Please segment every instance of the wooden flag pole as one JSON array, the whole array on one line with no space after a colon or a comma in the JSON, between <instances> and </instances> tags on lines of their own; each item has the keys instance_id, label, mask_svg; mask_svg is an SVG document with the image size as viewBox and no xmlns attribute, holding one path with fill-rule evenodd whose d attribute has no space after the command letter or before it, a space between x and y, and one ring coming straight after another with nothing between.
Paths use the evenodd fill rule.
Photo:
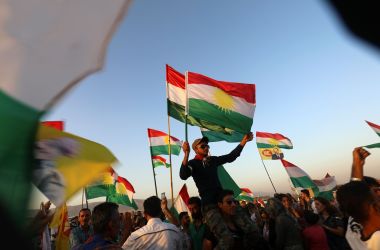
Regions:
<instances>
[{"instance_id":1,"label":"wooden flag pole","mask_svg":"<svg viewBox=\"0 0 380 250\"><path fill-rule=\"evenodd\" d=\"M187 119L188 113L188 89L187 91L188 87L188 71L186 71L185 74L185 92L186 98L185 115L185 141L188 141L188 123Z\"/></svg>"},{"instance_id":2,"label":"wooden flag pole","mask_svg":"<svg viewBox=\"0 0 380 250\"><path fill-rule=\"evenodd\" d=\"M171 198L172 208L174 205L173 187L172 169L171 146L171 137L170 128L170 120L169 113L167 114L168 126L168 136L169 134L168 141L168 152L169 156L170 172L170 182L171 194ZM168 91L168 81L167 84L167 99L169 94Z\"/></svg>"},{"instance_id":3,"label":"wooden flag pole","mask_svg":"<svg viewBox=\"0 0 380 250\"><path fill-rule=\"evenodd\" d=\"M157 186L156 181L156 177L154 176L156 176L155 172L154 167L152 156L153 156L151 146L149 145L151 156L152 169L153 173L154 180L155 190L156 195L158 198ZM149 130L148 132L148 138L149 136Z\"/></svg>"},{"instance_id":4,"label":"wooden flag pole","mask_svg":"<svg viewBox=\"0 0 380 250\"><path fill-rule=\"evenodd\" d=\"M276 193L277 193L276 189L274 185L268 172L264 163L263 159L261 157L260 155L260 157L265 170L270 181L275 192ZM260 152L258 153L260 154Z\"/></svg>"}]
</instances>

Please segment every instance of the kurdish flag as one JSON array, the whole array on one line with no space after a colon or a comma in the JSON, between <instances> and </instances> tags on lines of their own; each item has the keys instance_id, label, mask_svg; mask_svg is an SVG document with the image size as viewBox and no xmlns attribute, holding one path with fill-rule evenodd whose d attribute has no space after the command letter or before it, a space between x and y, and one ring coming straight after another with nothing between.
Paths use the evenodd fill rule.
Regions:
<instances>
[{"instance_id":1,"label":"kurdish flag","mask_svg":"<svg viewBox=\"0 0 380 250\"><path fill-rule=\"evenodd\" d=\"M117 179L118 176L114 170L110 167L111 168L108 168L106 172L102 173L101 174L99 179L100 180L89 185L85 188L86 199L90 199L107 196L116 192L115 183Z\"/></svg>"},{"instance_id":2,"label":"kurdish flag","mask_svg":"<svg viewBox=\"0 0 380 250\"><path fill-rule=\"evenodd\" d=\"M260 148L272 148L277 147L285 149L292 149L293 147L292 143L289 138L286 137L278 133L274 133L261 132L257 131L256 133L256 137L257 147Z\"/></svg>"},{"instance_id":3,"label":"kurdish flag","mask_svg":"<svg viewBox=\"0 0 380 250\"><path fill-rule=\"evenodd\" d=\"M184 123L186 122L186 114L185 112L187 103L186 94L185 80L185 76L177 71L169 65L166 65L166 71L167 91L167 95L168 115ZM206 128L213 131L218 131L226 134L225 128L217 124L214 124L207 121L195 118L188 114L187 117L187 123L191 125Z\"/></svg>"},{"instance_id":4,"label":"kurdish flag","mask_svg":"<svg viewBox=\"0 0 380 250\"><path fill-rule=\"evenodd\" d=\"M43 0L35 1L13 0L1 0L0 5L0 49L0 136L1 140L0 151L0 203L8 208L8 214L18 226L24 228L26 209L29 200L31 173L33 169L33 149L34 139L37 132L41 116L46 112L74 86L87 76L101 69L104 61L106 49L112 35L127 9L129 0L122 0L106 1L102 0L58 1Z\"/></svg>"},{"instance_id":5,"label":"kurdish flag","mask_svg":"<svg viewBox=\"0 0 380 250\"><path fill-rule=\"evenodd\" d=\"M228 133L224 133L216 131L212 131L204 128L201 128L201 130L202 136L206 136L209 140L209 142L223 141L232 142L239 142L243 139L244 135L244 134L235 131L231 131ZM225 130L228 131L228 129Z\"/></svg>"},{"instance_id":6,"label":"kurdish flag","mask_svg":"<svg viewBox=\"0 0 380 250\"><path fill-rule=\"evenodd\" d=\"M136 210L139 208L133 199L133 195L135 191L131 183L126 179L120 176L118 176L115 184L116 192L117 193L107 196L107 201L112 202L116 202L114 203L125 205L133 208Z\"/></svg>"},{"instance_id":7,"label":"kurdish flag","mask_svg":"<svg viewBox=\"0 0 380 250\"><path fill-rule=\"evenodd\" d=\"M203 75L191 72L188 72L188 83L187 87L188 93L188 110L190 115L198 119L200 119L245 134L250 132L253 121L253 117L256 104L255 97L255 84L248 84L218 81Z\"/></svg>"},{"instance_id":8,"label":"kurdish flag","mask_svg":"<svg viewBox=\"0 0 380 250\"><path fill-rule=\"evenodd\" d=\"M239 197L237 196L241 193L241 189L240 188L229 174L222 165L217 168L218 178L221 185L223 189L225 189L232 190L234 193L234 197Z\"/></svg>"},{"instance_id":9,"label":"kurdish flag","mask_svg":"<svg viewBox=\"0 0 380 250\"><path fill-rule=\"evenodd\" d=\"M287 161L282 159L281 161L290 178L290 179L293 184L295 188L301 188L306 189L311 188L316 196L318 196L318 188L316 185L308 175L308 174L298 167L291 163Z\"/></svg>"},{"instance_id":10,"label":"kurdish flag","mask_svg":"<svg viewBox=\"0 0 380 250\"><path fill-rule=\"evenodd\" d=\"M333 197L333 192L336 188L337 187L337 183L334 176L326 175L326 177L320 180L313 180L313 181L316 185L318 188L319 192L318 196L321 197L328 199L326 200L331 200L335 197Z\"/></svg>"},{"instance_id":11,"label":"kurdish flag","mask_svg":"<svg viewBox=\"0 0 380 250\"><path fill-rule=\"evenodd\" d=\"M253 202L254 200L253 192L248 188L241 188L241 192L237 198L237 200L242 200L246 201Z\"/></svg>"},{"instance_id":12,"label":"kurdish flag","mask_svg":"<svg viewBox=\"0 0 380 250\"><path fill-rule=\"evenodd\" d=\"M366 121L369 126L373 129L378 136L380 136L380 126L375 124L368 121Z\"/></svg>"},{"instance_id":13,"label":"kurdish flag","mask_svg":"<svg viewBox=\"0 0 380 250\"><path fill-rule=\"evenodd\" d=\"M186 184L185 183L179 192L179 193L177 197L174 201L174 207L178 215L182 212L189 212L188 205L189 198L190 198L188 193Z\"/></svg>"},{"instance_id":14,"label":"kurdish flag","mask_svg":"<svg viewBox=\"0 0 380 250\"><path fill-rule=\"evenodd\" d=\"M164 167L169 168L170 166L170 164L168 163L166 163L166 159L160 156L156 155L154 156L152 156L153 166L155 167L162 166L166 166Z\"/></svg>"},{"instance_id":15,"label":"kurdish flag","mask_svg":"<svg viewBox=\"0 0 380 250\"><path fill-rule=\"evenodd\" d=\"M148 128L148 134L151 153L152 156L163 154L164 155L169 155L169 135L163 132L156 130ZM178 139L172 136L170 136L171 151L170 153L175 155L179 155L180 154L182 142Z\"/></svg>"}]
</instances>

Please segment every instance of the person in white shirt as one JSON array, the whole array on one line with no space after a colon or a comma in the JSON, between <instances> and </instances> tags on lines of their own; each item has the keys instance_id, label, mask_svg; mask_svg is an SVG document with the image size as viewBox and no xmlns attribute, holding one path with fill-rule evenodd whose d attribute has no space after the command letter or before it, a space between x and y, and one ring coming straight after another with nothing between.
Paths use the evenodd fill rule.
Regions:
<instances>
[{"instance_id":1,"label":"person in white shirt","mask_svg":"<svg viewBox=\"0 0 380 250\"><path fill-rule=\"evenodd\" d=\"M160 217L162 213L161 208L161 201L157 196L152 196L147 199L143 202L144 210L144 216L148 221L146 225L132 233L122 247L124 249L135 249L158 250L172 250L183 249L182 244L183 239L181 231L173 224L163 222Z\"/></svg>"}]
</instances>

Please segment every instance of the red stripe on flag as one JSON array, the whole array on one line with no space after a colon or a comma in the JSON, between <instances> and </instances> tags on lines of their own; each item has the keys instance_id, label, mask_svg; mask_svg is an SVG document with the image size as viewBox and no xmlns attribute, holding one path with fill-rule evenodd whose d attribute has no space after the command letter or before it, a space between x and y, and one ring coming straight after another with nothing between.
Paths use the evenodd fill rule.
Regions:
<instances>
[{"instance_id":1,"label":"red stripe on flag","mask_svg":"<svg viewBox=\"0 0 380 250\"><path fill-rule=\"evenodd\" d=\"M152 159L156 159L161 161L165 163L166 163L166 159L162 157L157 155L158 156L152 156Z\"/></svg>"},{"instance_id":2,"label":"red stripe on flag","mask_svg":"<svg viewBox=\"0 0 380 250\"><path fill-rule=\"evenodd\" d=\"M380 130L380 126L375 124L368 121L366 121L369 126Z\"/></svg>"},{"instance_id":3,"label":"red stripe on flag","mask_svg":"<svg viewBox=\"0 0 380 250\"><path fill-rule=\"evenodd\" d=\"M219 81L200 74L192 72L188 72L188 84L203 84L219 88L220 89L232 96L234 96L242 98L247 102L254 104L256 103L255 96L255 85L253 84L238 83L232 82Z\"/></svg>"},{"instance_id":4,"label":"red stripe on flag","mask_svg":"<svg viewBox=\"0 0 380 250\"><path fill-rule=\"evenodd\" d=\"M186 184L184 184L179 193L179 194L185 203L187 207L188 206L188 202L190 197L189 196L187 189Z\"/></svg>"},{"instance_id":5,"label":"red stripe on flag","mask_svg":"<svg viewBox=\"0 0 380 250\"><path fill-rule=\"evenodd\" d=\"M148 136L151 137L155 137L168 136L168 134L164 133L164 132L148 128ZM170 136L171 140L174 141L180 141L180 140L172 136Z\"/></svg>"},{"instance_id":6,"label":"red stripe on flag","mask_svg":"<svg viewBox=\"0 0 380 250\"><path fill-rule=\"evenodd\" d=\"M253 194L253 192L248 188L241 188L241 191L251 194Z\"/></svg>"},{"instance_id":7,"label":"red stripe on flag","mask_svg":"<svg viewBox=\"0 0 380 250\"><path fill-rule=\"evenodd\" d=\"M65 130L64 129L64 122L62 121L44 121L41 123L45 126L51 127L61 131Z\"/></svg>"},{"instance_id":8,"label":"red stripe on flag","mask_svg":"<svg viewBox=\"0 0 380 250\"><path fill-rule=\"evenodd\" d=\"M166 79L167 83L171 84L180 88L185 89L185 76L177 71L175 69L168 65L166 65Z\"/></svg>"},{"instance_id":9,"label":"red stripe on flag","mask_svg":"<svg viewBox=\"0 0 380 250\"><path fill-rule=\"evenodd\" d=\"M284 167L297 167L295 165L283 159L281 159L281 161Z\"/></svg>"},{"instance_id":10,"label":"red stripe on flag","mask_svg":"<svg viewBox=\"0 0 380 250\"><path fill-rule=\"evenodd\" d=\"M256 138L260 137L265 138L272 138L277 140L281 140L286 139L290 141L288 138L278 133L272 133L262 132L256 131Z\"/></svg>"},{"instance_id":11,"label":"red stripe on flag","mask_svg":"<svg viewBox=\"0 0 380 250\"><path fill-rule=\"evenodd\" d=\"M119 175L117 181L125 186L126 189L134 193L135 193L134 189L130 182L126 179L120 176Z\"/></svg>"}]
</instances>

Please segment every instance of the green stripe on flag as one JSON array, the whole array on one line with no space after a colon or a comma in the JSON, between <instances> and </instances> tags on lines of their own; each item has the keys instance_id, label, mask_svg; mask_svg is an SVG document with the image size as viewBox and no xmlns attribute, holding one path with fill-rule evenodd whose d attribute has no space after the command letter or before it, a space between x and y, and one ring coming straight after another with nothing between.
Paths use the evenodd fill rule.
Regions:
<instances>
[{"instance_id":1,"label":"green stripe on flag","mask_svg":"<svg viewBox=\"0 0 380 250\"><path fill-rule=\"evenodd\" d=\"M234 131L230 134L221 133L221 132L212 131L208 130L209 131L203 131L201 130L202 135L208 137L209 141L212 142L220 141L235 142L240 142L244 136L244 134L239 133L235 131Z\"/></svg>"},{"instance_id":2,"label":"green stripe on flag","mask_svg":"<svg viewBox=\"0 0 380 250\"><path fill-rule=\"evenodd\" d=\"M43 113L29 107L17 101L0 90L0 136L1 140L0 147L0 201L3 208L8 208L9 215L18 226L25 224L25 218L31 187L31 178L34 162L34 144L35 138L39 124L39 120Z\"/></svg>"},{"instance_id":3,"label":"green stripe on flag","mask_svg":"<svg viewBox=\"0 0 380 250\"><path fill-rule=\"evenodd\" d=\"M280 144L276 145L272 144L261 143L257 143L257 147L260 148L272 148L276 147L286 149L292 149L294 148L287 145Z\"/></svg>"},{"instance_id":4,"label":"green stripe on flag","mask_svg":"<svg viewBox=\"0 0 380 250\"><path fill-rule=\"evenodd\" d=\"M291 181L296 189L297 187L304 188L315 188L316 186L314 182L307 176L304 176L300 177L296 177L298 178L290 177Z\"/></svg>"},{"instance_id":5,"label":"green stripe on flag","mask_svg":"<svg viewBox=\"0 0 380 250\"><path fill-rule=\"evenodd\" d=\"M374 143L376 144L371 144L363 147L370 148L380 148L380 143Z\"/></svg>"},{"instance_id":6,"label":"green stripe on flag","mask_svg":"<svg viewBox=\"0 0 380 250\"><path fill-rule=\"evenodd\" d=\"M138 208L138 207L134 200L132 198L132 203L130 200L128 196L127 195L115 194L113 195L107 196L107 201L112 202L123 205L131 207L135 209L136 211Z\"/></svg>"},{"instance_id":7,"label":"green stripe on flag","mask_svg":"<svg viewBox=\"0 0 380 250\"><path fill-rule=\"evenodd\" d=\"M104 197L116 193L115 185L109 185L101 184L103 185L99 185L89 186L85 188L86 199L91 199L100 197Z\"/></svg>"},{"instance_id":8,"label":"green stripe on flag","mask_svg":"<svg viewBox=\"0 0 380 250\"><path fill-rule=\"evenodd\" d=\"M222 186L223 189L228 189L233 191L234 193L234 197L236 197L241 193L241 189L240 188L235 182L225 169L223 166L219 166L217 170L218 171L218 175L219 181Z\"/></svg>"},{"instance_id":9,"label":"green stripe on flag","mask_svg":"<svg viewBox=\"0 0 380 250\"><path fill-rule=\"evenodd\" d=\"M167 155L169 154L168 149L168 145L163 145L159 146L152 146L151 148L151 152L153 156L158 155ZM171 154L175 155L179 155L181 150L181 147L177 145L171 145Z\"/></svg>"},{"instance_id":10,"label":"green stripe on flag","mask_svg":"<svg viewBox=\"0 0 380 250\"><path fill-rule=\"evenodd\" d=\"M193 99L189 99L189 114L193 116L202 120L206 120L208 121L241 133L246 133L250 132L253 121L252 117L248 117L234 111L228 110L224 110L218 106L202 100L191 98Z\"/></svg>"}]
</instances>

